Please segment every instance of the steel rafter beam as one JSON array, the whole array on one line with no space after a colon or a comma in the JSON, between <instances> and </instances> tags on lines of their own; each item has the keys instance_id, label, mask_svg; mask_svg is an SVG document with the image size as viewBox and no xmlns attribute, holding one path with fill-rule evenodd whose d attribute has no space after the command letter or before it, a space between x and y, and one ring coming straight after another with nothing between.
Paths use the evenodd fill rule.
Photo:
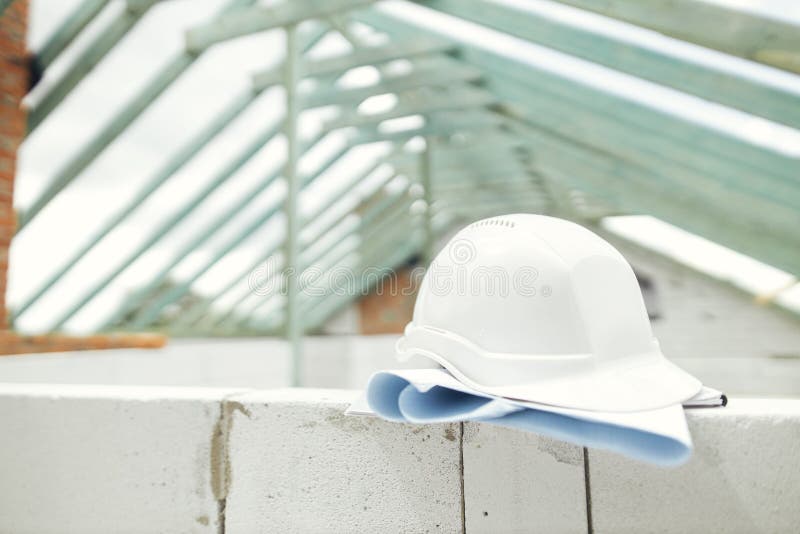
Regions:
<instances>
[{"instance_id":1,"label":"steel rafter beam","mask_svg":"<svg viewBox=\"0 0 800 534\"><path fill-rule=\"evenodd\" d=\"M677 54L670 50L641 45L610 31L578 23L545 6L534 4L523 6L493 0L421 0L422 5L565 53L716 102L798 128L800 124L800 93L759 79L735 73L716 62L703 62ZM575 2L585 9L622 14L613 7L599 5L595 2ZM649 11L646 16L636 20L637 25L653 25L654 2L645 2ZM795 37L797 60L800 68L800 39ZM686 29L686 22L681 12L681 30ZM729 44L731 31L728 27L725 42ZM695 1L689 3L693 9L699 4ZM707 33L708 24L704 24L703 36ZM627 2L631 7L642 2ZM795 28L795 34L800 34L800 28ZM750 18L741 14L742 19ZM574 3L567 0L562 3Z\"/></svg>"},{"instance_id":2,"label":"steel rafter beam","mask_svg":"<svg viewBox=\"0 0 800 534\"><path fill-rule=\"evenodd\" d=\"M409 73L399 74L391 74L382 78L380 82L369 86L344 89L334 87L328 88L321 88L304 95L303 101L305 109L331 105L345 106L355 105L372 96L389 93L397 93L428 86L439 87L444 87L461 82L468 82L477 81L483 77L481 70L463 65L455 65L448 67L427 67L416 69Z\"/></svg>"},{"instance_id":3,"label":"steel rafter beam","mask_svg":"<svg viewBox=\"0 0 800 534\"><path fill-rule=\"evenodd\" d=\"M83 0L79 6L69 14L59 27L50 35L45 43L36 53L34 59L37 69L42 72L69 46L85 27L90 24L108 3L108 0Z\"/></svg>"},{"instance_id":4,"label":"steel rafter beam","mask_svg":"<svg viewBox=\"0 0 800 534\"><path fill-rule=\"evenodd\" d=\"M369 115L365 115L354 112L347 113L327 122L323 127L329 130L352 127L359 127L377 124L384 121L414 115L422 115L442 111L452 111L489 106L498 103L498 99L493 95L485 91L469 85L458 86L440 94L419 96L399 104L391 110L381 113Z\"/></svg>"},{"instance_id":5,"label":"steel rafter beam","mask_svg":"<svg viewBox=\"0 0 800 534\"><path fill-rule=\"evenodd\" d=\"M448 135L465 128L480 128L484 129L504 124L505 120L488 114L461 113L457 114L439 113L434 116L433 125L408 131L391 134L381 134L373 129L357 132L353 144L359 144L390 140L400 142L410 139L419 135L433 134L442 135ZM241 299L234 304L233 308L239 305L248 296L244 294ZM229 313L222 320L226 319L230 314Z\"/></svg>"},{"instance_id":6,"label":"steel rafter beam","mask_svg":"<svg viewBox=\"0 0 800 534\"><path fill-rule=\"evenodd\" d=\"M349 233L351 235L358 231L368 230L372 234L387 226L386 222L412 203L414 199L407 199L407 188L400 192L389 196L378 205L383 209L374 208L360 220L355 229ZM338 246L347 239L348 235L316 252L308 259L300 262L300 268L303 272L312 267L316 267L318 261L326 266L326 271L355 250L355 246L344 247L337 250ZM226 323L232 326L240 327L248 320L251 314L268 303L276 295L270 295L266 298L255 300L237 319L235 309L251 295L246 294L231 306L228 313L212 326L222 326ZM395 208L399 201L402 208ZM328 256L334 255L332 261ZM263 282L269 282L270 278Z\"/></svg>"},{"instance_id":7,"label":"steel rafter beam","mask_svg":"<svg viewBox=\"0 0 800 534\"><path fill-rule=\"evenodd\" d=\"M245 269L239 272L225 285L202 303L198 303L186 312L183 317L174 323L177 329L194 324L203 317L205 313L209 311L212 303L227 294L236 287L248 279L249 275L274 256L279 250L279 245L275 243L268 247L264 253L254 262ZM330 232L340 226L351 213L347 212L340 216L310 237L301 236L304 253ZM371 204L383 191L384 186L394 179L395 175L391 175L379 182L374 191L362 199L360 204ZM249 290L229 308L232 311L249 296ZM303 265L317 260L313 258L309 260L301 259ZM338 194L331 198L341 199L342 195ZM219 321L225 320L230 313L224 317ZM320 215L323 210L317 210Z\"/></svg>"},{"instance_id":8,"label":"steel rafter beam","mask_svg":"<svg viewBox=\"0 0 800 534\"><path fill-rule=\"evenodd\" d=\"M396 247L398 241L411 241L410 237L419 232L418 224L414 224L413 220L409 221L407 214L405 218L402 210L398 210L384 218L380 226L390 226L383 232L370 232L368 236L364 238L364 243L380 243L383 254L374 252L365 257L365 261L356 261L350 264L357 270L362 266L374 266L378 259L383 260L391 249ZM344 260L360 251L357 246L339 253L328 269L345 267L349 264ZM315 298L310 296L303 301L303 314L306 318L312 313L321 299L325 299L331 296L335 296L335 293L329 293L324 296ZM240 328L252 322L252 317L246 316L237 323ZM273 321L255 327L259 330L269 327ZM420 239L413 239L417 247ZM350 295L351 300L355 295ZM275 314L278 319L280 314ZM335 291L341 289L337 287Z\"/></svg>"},{"instance_id":9,"label":"steel rafter beam","mask_svg":"<svg viewBox=\"0 0 800 534\"><path fill-rule=\"evenodd\" d=\"M536 128L550 138L562 139L588 150L611 154L625 164L633 164L645 169L639 176L649 176L657 182L672 183L669 194L659 195L658 202L675 204L679 198L697 199L711 192L712 198L702 200L706 210L729 210L732 214L724 220L738 221L747 214L754 229L760 226L763 234L767 228L784 236L797 226L800 158L751 144L733 135L723 133L563 77L556 73L469 44L457 38L463 59L488 70L486 87L511 104L505 107L505 112ZM771 252L763 247L763 240L733 239L729 225L710 226L697 223L692 228L703 228L704 236L722 243L739 242L738 249L775 265L798 272L798 259L786 261L785 247L775 247ZM422 34L436 37L438 33L407 24L397 18L374 10L358 14L356 18L397 37ZM688 222L673 216L672 223L688 228ZM530 97L535 87L535 98Z\"/></svg>"},{"instance_id":10,"label":"steel rafter beam","mask_svg":"<svg viewBox=\"0 0 800 534\"><path fill-rule=\"evenodd\" d=\"M266 145L281 130L283 118L266 127L228 162L221 170L216 173L211 181L193 195L181 208L159 224L139 246L126 256L122 257L108 274L97 281L67 311L61 315L53 325L50 330L58 330L75 314L79 311L112 281L131 265L137 259L169 232L201 203L229 179Z\"/></svg>"},{"instance_id":11,"label":"steel rafter beam","mask_svg":"<svg viewBox=\"0 0 800 534\"><path fill-rule=\"evenodd\" d=\"M236 38L277 28L291 26L302 22L307 19L323 18L329 15L372 4L376 0L326 0L322 2L311 0L295 0L290 2L285 2L273 7L253 7L223 14L215 20L191 29L186 34L186 45L188 50L197 53L202 52L214 44Z\"/></svg>"},{"instance_id":12,"label":"steel rafter beam","mask_svg":"<svg viewBox=\"0 0 800 534\"><path fill-rule=\"evenodd\" d=\"M110 22L80 54L65 73L28 113L28 132L32 133L62 101L100 62L123 38L159 0L126 0L124 9ZM56 49L45 50L51 54L61 51Z\"/></svg>"},{"instance_id":13,"label":"steel rafter beam","mask_svg":"<svg viewBox=\"0 0 800 534\"><path fill-rule=\"evenodd\" d=\"M599 3L593 0L558 0L559 2L620 20L676 38L791 72L800 73L800 32L796 25L773 18L759 15L732 5L726 6L719 3L699 2L692 0L621 0Z\"/></svg>"},{"instance_id":14,"label":"steel rafter beam","mask_svg":"<svg viewBox=\"0 0 800 534\"><path fill-rule=\"evenodd\" d=\"M241 211L245 209L281 177L282 170L278 169L271 172L237 197L225 210L198 230L192 238L184 244L168 263L142 288L132 297L103 325L102 330L112 328L118 321L150 296L154 295L161 283L168 279L170 272L193 251L199 248L220 230ZM140 311L128 326L135 329L151 324L157 317L159 311L185 294L190 288L190 284L212 267L228 253L254 233L267 225L280 210L280 203L276 202L257 216L227 244L218 251L190 277L191 283L183 282L173 287L166 293L160 296L145 309ZM304 185L310 184L345 153L346 149L333 155L311 174L303 177ZM323 138L323 134L319 134L305 143L304 152L312 150Z\"/></svg>"},{"instance_id":15,"label":"steel rafter beam","mask_svg":"<svg viewBox=\"0 0 800 534\"><path fill-rule=\"evenodd\" d=\"M547 121L547 126L565 135L579 136L598 132L619 151L625 149L632 156L634 147L641 147L640 158L653 161L657 156L667 161L658 165L666 168L690 166L702 173L711 173L740 187L754 187L768 182L774 192L778 188L800 190L800 158L748 142L732 134L725 133L617 95L609 93L530 63L470 44L468 40L454 37L460 44L460 58L487 71L486 87L508 103L510 111L527 116L532 123ZM398 18L373 9L359 13L354 17L400 39L418 35L438 37L438 32L417 27ZM757 181L751 179L754 175L762 178ZM771 192L765 188L763 195ZM742 179L733 182L734 177Z\"/></svg>"},{"instance_id":16,"label":"steel rafter beam","mask_svg":"<svg viewBox=\"0 0 800 534\"><path fill-rule=\"evenodd\" d=\"M420 135L425 135L430 133L439 134L451 134L462 128L486 128L486 126L496 126L504 123L505 119L499 118L486 114L463 113L458 115L441 113L436 116L436 120L433 125L394 134L383 135L370 131L357 134L355 138L355 143L366 143L378 140L393 140L399 142ZM251 312L256 308L264 304L263 302L247 312ZM238 306L239 300L234 306Z\"/></svg>"},{"instance_id":17,"label":"steel rafter beam","mask_svg":"<svg viewBox=\"0 0 800 534\"><path fill-rule=\"evenodd\" d=\"M127 204L107 219L101 227L88 239L48 278L27 298L15 313L15 317L22 315L98 244L114 229L125 220L154 193L199 153L229 124L242 114L246 108L269 87L265 86L258 90L248 90L234 98L227 107L168 159L166 163L147 180L144 185ZM326 28L321 25L315 25L309 29L304 39L306 51L313 47L326 33Z\"/></svg>"},{"instance_id":18,"label":"steel rafter beam","mask_svg":"<svg viewBox=\"0 0 800 534\"><path fill-rule=\"evenodd\" d=\"M455 46L450 42L437 39L419 39L412 41L393 42L387 45L371 46L360 48L350 53L323 59L304 62L301 74L304 78L309 78L334 75L340 75L352 69L367 65L378 65L400 59L409 59L450 53L456 50ZM267 87L281 82L281 74L271 69L256 74L253 79L253 84L256 88Z\"/></svg>"},{"instance_id":19,"label":"steel rafter beam","mask_svg":"<svg viewBox=\"0 0 800 534\"><path fill-rule=\"evenodd\" d=\"M75 179L132 123L182 74L190 67L200 55L184 51L165 64L159 72L149 80L145 86L131 100L127 102L115 116L57 172L45 189L19 217L17 232L21 232L27 225L52 199ZM231 0L223 7L223 12L239 9L255 0ZM137 0L136 4L148 5L156 0ZM101 51L102 47L88 47L90 51L95 49L94 53ZM35 117L38 112L34 111L31 115Z\"/></svg>"}]
</instances>

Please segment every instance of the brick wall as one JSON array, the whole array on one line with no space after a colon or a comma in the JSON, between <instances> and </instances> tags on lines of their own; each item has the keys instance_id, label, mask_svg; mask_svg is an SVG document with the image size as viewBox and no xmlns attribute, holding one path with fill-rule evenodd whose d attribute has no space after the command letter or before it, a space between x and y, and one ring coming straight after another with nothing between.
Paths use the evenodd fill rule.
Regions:
<instances>
[{"instance_id":1,"label":"brick wall","mask_svg":"<svg viewBox=\"0 0 800 534\"><path fill-rule=\"evenodd\" d=\"M412 318L413 308L416 297L416 292L409 294L414 282L411 269L397 269L395 276L383 279L370 293L358 301L360 328L360 333L365 335L397 333L402 333L405 326Z\"/></svg>"},{"instance_id":2,"label":"brick wall","mask_svg":"<svg viewBox=\"0 0 800 534\"><path fill-rule=\"evenodd\" d=\"M13 208L13 187L16 168L16 153L26 131L26 115L21 103L28 89L29 79L28 56L26 50L26 40L28 9L28 0L15 0L0 16L0 329L8 328L8 315L5 301L9 251L11 240L15 232L16 220Z\"/></svg>"},{"instance_id":3,"label":"brick wall","mask_svg":"<svg viewBox=\"0 0 800 534\"><path fill-rule=\"evenodd\" d=\"M57 334L35 335L21 335L8 331L0 331L0 356L7 355L52 352L66 352L88 350L117 349L126 348L160 348L166 344L167 338L160 334L120 334L81 336L72 336Z\"/></svg>"}]
</instances>

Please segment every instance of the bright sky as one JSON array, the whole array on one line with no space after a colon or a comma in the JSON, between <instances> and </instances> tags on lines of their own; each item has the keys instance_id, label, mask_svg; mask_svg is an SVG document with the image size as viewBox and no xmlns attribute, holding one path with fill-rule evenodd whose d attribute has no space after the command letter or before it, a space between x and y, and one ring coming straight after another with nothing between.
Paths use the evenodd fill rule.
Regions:
<instances>
[{"instance_id":1,"label":"bright sky","mask_svg":"<svg viewBox=\"0 0 800 534\"><path fill-rule=\"evenodd\" d=\"M25 299L75 249L146 182L165 160L238 94L247 89L250 74L276 64L284 52L281 33L269 32L219 45L206 54L71 185L16 239L12 248L9 301L12 307ZM180 51L184 30L212 17L222 0L174 0L159 3L23 145L15 202L19 210L29 205L53 176L161 66ZM187 200L190 193L211 180L216 170L257 130L276 117L282 106L282 94L276 89L265 94L252 109L231 126L96 249L19 321L18 328L32 332L47 327L99 276ZM800 150L800 132L718 106L467 23L447 24L455 32L468 31L475 41L575 79L670 111L713 128L736 132L774 150L797 154ZM67 325L71 331L89 331L135 287L142 284L210 219L281 162L282 140L278 139L266 147L228 183L121 276ZM608 225L614 231L760 293L789 285L788 275L649 218L617 218ZM800 93L799 77L673 41L656 34L607 21L545 0L502 0L620 35L648 46L670 46L675 52L751 75ZM251 203L205 245L180 264L175 274L184 277L259 213L280 199L283 184L277 183ZM283 231L281 218L256 234L199 281L198 291L210 291L226 282L229 269L250 262ZM29 44L35 51L80 0L33 0ZM310 211L324 192L336 186L336 176L350 176L373 161L379 148L356 151L336 165L303 204L304 211ZM792 19L800 23L800 3L789 0L713 0ZM90 30L53 67L31 97L32 104L62 74L78 50L84 48L94 32ZM386 8L425 24L442 24L437 16L417 17L414 9L394 1ZM348 47L341 39L329 38L315 52L326 55L344 52ZM301 164L308 171L336 146L327 142ZM104 25L123 6L114 0L93 25L94 31ZM349 83L362 84L377 75L368 67L350 78ZM306 117L303 131L308 136L318 122L319 115ZM780 298L800 304L800 290L793 288Z\"/></svg>"}]
</instances>

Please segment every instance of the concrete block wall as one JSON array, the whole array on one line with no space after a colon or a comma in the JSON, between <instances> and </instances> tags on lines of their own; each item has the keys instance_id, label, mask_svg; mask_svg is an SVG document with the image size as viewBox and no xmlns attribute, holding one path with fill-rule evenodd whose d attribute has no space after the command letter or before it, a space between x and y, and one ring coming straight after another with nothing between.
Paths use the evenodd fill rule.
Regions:
<instances>
[{"instance_id":1,"label":"concrete block wall","mask_svg":"<svg viewBox=\"0 0 800 534\"><path fill-rule=\"evenodd\" d=\"M2 426L0 467L0 534L62 534L68 532L95 533L220 532L219 503L214 487L218 447L216 438L221 418L221 398L236 391L217 390L26 384L0 386L0 419Z\"/></svg>"},{"instance_id":2,"label":"concrete block wall","mask_svg":"<svg viewBox=\"0 0 800 534\"><path fill-rule=\"evenodd\" d=\"M225 515L226 533L281 532L335 533L366 532L460 532L462 523L461 474L460 454L461 429L459 424L420 426L393 424L374 418L347 417L342 413L355 397L354 392L315 390L277 390L237 396L227 403L231 426L228 450L232 483L228 492Z\"/></svg>"},{"instance_id":3,"label":"concrete block wall","mask_svg":"<svg viewBox=\"0 0 800 534\"><path fill-rule=\"evenodd\" d=\"M733 533L787 533L800 531L800 399L782 400L733 399L725 409L694 410L689 413L688 422L696 448L693 460L676 470L655 469L608 453L589 451L588 458L593 530L597 533L633 533L650 532L673 533L698 532Z\"/></svg>"},{"instance_id":4,"label":"concrete block wall","mask_svg":"<svg viewBox=\"0 0 800 534\"><path fill-rule=\"evenodd\" d=\"M465 423L463 447L465 516L465 531L472 533L543 533L554 532L583 534L587 532L587 515L583 449L574 445L514 430L478 423Z\"/></svg>"},{"instance_id":5,"label":"concrete block wall","mask_svg":"<svg viewBox=\"0 0 800 534\"><path fill-rule=\"evenodd\" d=\"M679 469L665 470L521 432L476 423L420 426L390 423L373 418L347 417L342 413L357 391L292 389L266 391L225 389L0 384L0 420L4 421L0 463L0 533L97 532L225 532L229 533L310 532L693 532L794 533L800 523L800 400L732 400L727 409L694 410L688 416L697 451L691 461Z\"/></svg>"}]
</instances>

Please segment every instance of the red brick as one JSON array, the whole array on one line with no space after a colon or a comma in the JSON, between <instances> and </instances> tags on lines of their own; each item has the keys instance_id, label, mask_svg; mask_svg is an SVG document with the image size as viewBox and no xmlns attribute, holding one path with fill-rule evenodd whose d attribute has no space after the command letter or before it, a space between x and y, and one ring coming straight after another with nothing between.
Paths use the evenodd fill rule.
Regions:
<instances>
[{"instance_id":1,"label":"red brick","mask_svg":"<svg viewBox=\"0 0 800 534\"><path fill-rule=\"evenodd\" d=\"M0 327L7 326L7 311L5 307L5 290L7 275L7 253L16 225L16 216L13 209L13 180L16 169L16 153L25 134L26 124L26 112L21 103L29 87L29 55L26 49L26 39L28 19L28 0L15 0L5 10L0 18L0 96L0 166L0 244L2 248L0 254L4 259L0 264L0 289L2 293L0 312ZM0 351L7 353L12 347L18 349L29 343L25 341L13 341L5 335L0 341L4 346Z\"/></svg>"}]
</instances>

